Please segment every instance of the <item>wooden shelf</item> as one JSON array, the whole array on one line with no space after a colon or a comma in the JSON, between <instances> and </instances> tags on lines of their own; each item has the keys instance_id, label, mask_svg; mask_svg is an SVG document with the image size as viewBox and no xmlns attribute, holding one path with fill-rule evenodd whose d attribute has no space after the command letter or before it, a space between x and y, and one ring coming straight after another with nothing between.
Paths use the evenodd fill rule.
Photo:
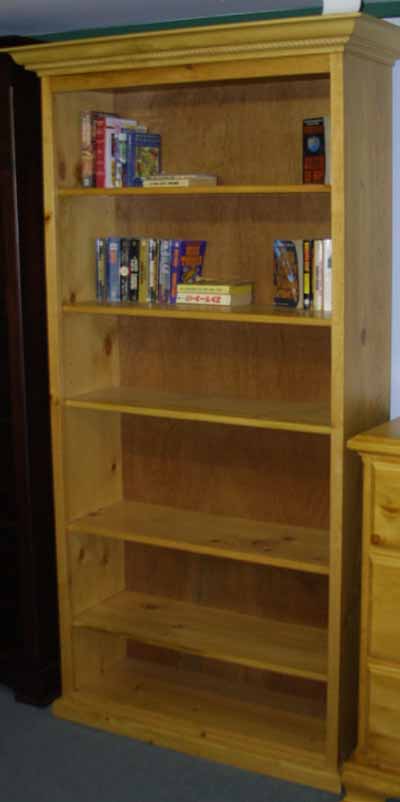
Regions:
<instances>
[{"instance_id":1,"label":"wooden shelf","mask_svg":"<svg viewBox=\"0 0 400 802\"><path fill-rule=\"evenodd\" d=\"M117 412L130 414L179 420L192 420L241 426L322 434L331 434L328 409L325 404L303 403L291 403L208 397L170 394L151 391L142 391L127 387L110 387L66 399L64 404L68 407Z\"/></svg>"},{"instance_id":2,"label":"wooden shelf","mask_svg":"<svg viewBox=\"0 0 400 802\"><path fill-rule=\"evenodd\" d=\"M180 187L135 187L113 188L95 188L91 189L79 187L63 188L58 189L58 197L68 197L83 196L87 197L136 196L185 195L209 195L213 196L234 195L265 195L300 194L331 194L331 185L301 184L299 185L227 185Z\"/></svg>"},{"instance_id":3,"label":"wooden shelf","mask_svg":"<svg viewBox=\"0 0 400 802\"><path fill-rule=\"evenodd\" d=\"M119 635L147 644L258 669L325 682L327 677L327 632L322 629L247 615L234 612L147 594L123 591L81 613L74 621L75 626Z\"/></svg>"},{"instance_id":4,"label":"wooden shelf","mask_svg":"<svg viewBox=\"0 0 400 802\"><path fill-rule=\"evenodd\" d=\"M294 526L288 526L220 515L215 515L163 506L130 501L121 501L70 522L67 529L71 532L88 533L150 545L264 565L269 565L324 575L329 574L329 535L327 531Z\"/></svg>"},{"instance_id":5,"label":"wooden shelf","mask_svg":"<svg viewBox=\"0 0 400 802\"><path fill-rule=\"evenodd\" d=\"M123 316L211 320L217 320L234 323L240 322L304 326L317 326L330 327L332 323L332 314L328 312L317 312L310 310L293 310L278 308L271 306L254 304L245 306L224 308L201 305L175 304L177 305L126 303L99 303L90 301L63 305L63 312L69 314L112 315Z\"/></svg>"},{"instance_id":6,"label":"wooden shelf","mask_svg":"<svg viewBox=\"0 0 400 802\"><path fill-rule=\"evenodd\" d=\"M298 777L299 765L303 773L303 782L310 782L310 771L324 770L325 726L323 710L314 710L309 700L283 693L251 693L250 689L227 682L221 687L220 683L197 672L193 674L126 658L115 663L98 679L80 685L79 690L57 701L54 707L56 713L80 721L102 726L113 731L148 740L161 746L167 746L214 759L216 749L222 762L235 764L251 770L276 773L276 767L287 777L286 762L294 770L293 778Z\"/></svg>"}]
</instances>

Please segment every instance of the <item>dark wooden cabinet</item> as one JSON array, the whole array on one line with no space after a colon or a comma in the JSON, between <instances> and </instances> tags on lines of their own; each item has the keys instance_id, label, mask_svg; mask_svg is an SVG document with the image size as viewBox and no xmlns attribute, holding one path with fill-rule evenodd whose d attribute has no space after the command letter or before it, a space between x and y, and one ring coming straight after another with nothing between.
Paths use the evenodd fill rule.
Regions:
<instances>
[{"instance_id":1,"label":"dark wooden cabinet","mask_svg":"<svg viewBox=\"0 0 400 802\"><path fill-rule=\"evenodd\" d=\"M0 132L0 490L0 681L12 686L18 699L38 704L46 704L58 694L59 680L58 633L49 410L44 268L40 101L40 86L36 77L15 64L6 53L0 53L0 106L2 117ZM0 47L26 44L25 39L0 38Z\"/></svg>"}]
</instances>

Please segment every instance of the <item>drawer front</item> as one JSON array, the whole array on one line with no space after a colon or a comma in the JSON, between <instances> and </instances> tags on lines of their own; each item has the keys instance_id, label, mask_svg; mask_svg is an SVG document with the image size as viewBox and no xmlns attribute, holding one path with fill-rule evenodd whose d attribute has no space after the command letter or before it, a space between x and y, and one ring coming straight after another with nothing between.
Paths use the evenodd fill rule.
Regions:
<instances>
[{"instance_id":1,"label":"drawer front","mask_svg":"<svg viewBox=\"0 0 400 802\"><path fill-rule=\"evenodd\" d=\"M374 464L374 494L372 524L371 541L372 545L400 550L400 463L383 463Z\"/></svg>"},{"instance_id":2,"label":"drawer front","mask_svg":"<svg viewBox=\"0 0 400 802\"><path fill-rule=\"evenodd\" d=\"M369 676L369 733L372 735L378 735L398 741L399 747L399 762L400 760L400 669L397 674L390 675L372 672Z\"/></svg>"},{"instance_id":3,"label":"drawer front","mask_svg":"<svg viewBox=\"0 0 400 802\"><path fill-rule=\"evenodd\" d=\"M371 593L369 653L372 658L398 663L400 668L400 560L378 559L371 561Z\"/></svg>"}]
</instances>

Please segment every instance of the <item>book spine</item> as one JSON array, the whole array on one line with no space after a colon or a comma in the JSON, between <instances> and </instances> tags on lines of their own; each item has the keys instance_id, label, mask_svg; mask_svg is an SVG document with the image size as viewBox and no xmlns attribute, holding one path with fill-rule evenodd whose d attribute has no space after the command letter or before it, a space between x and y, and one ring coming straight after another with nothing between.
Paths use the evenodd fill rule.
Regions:
<instances>
[{"instance_id":1,"label":"book spine","mask_svg":"<svg viewBox=\"0 0 400 802\"><path fill-rule=\"evenodd\" d=\"M254 288L252 283L248 283L240 285L218 284L205 284L201 282L196 282L192 283L178 283L178 293L193 293L195 287L197 292L224 294L239 295L253 291Z\"/></svg>"},{"instance_id":2,"label":"book spine","mask_svg":"<svg viewBox=\"0 0 400 802\"><path fill-rule=\"evenodd\" d=\"M140 238L139 272L139 303L148 303L149 277L149 242L147 238Z\"/></svg>"},{"instance_id":3,"label":"book spine","mask_svg":"<svg viewBox=\"0 0 400 802\"><path fill-rule=\"evenodd\" d=\"M323 285L324 289L323 298L323 310L327 312L332 312L332 241L329 237L323 240Z\"/></svg>"},{"instance_id":4,"label":"book spine","mask_svg":"<svg viewBox=\"0 0 400 802\"><path fill-rule=\"evenodd\" d=\"M105 139L106 121L105 117L98 117L95 121L95 148L96 158L95 177L96 187L105 187L105 180L106 176L105 171Z\"/></svg>"},{"instance_id":5,"label":"book spine","mask_svg":"<svg viewBox=\"0 0 400 802\"><path fill-rule=\"evenodd\" d=\"M158 267L158 301L161 303L168 303L170 299L170 282L171 260L171 255L172 241L167 239L161 239L159 242Z\"/></svg>"},{"instance_id":6,"label":"book spine","mask_svg":"<svg viewBox=\"0 0 400 802\"><path fill-rule=\"evenodd\" d=\"M312 183L324 184L326 178L326 148L327 142L326 129L328 124L327 117L322 117L307 119L303 121L303 183L307 184Z\"/></svg>"},{"instance_id":7,"label":"book spine","mask_svg":"<svg viewBox=\"0 0 400 802\"><path fill-rule=\"evenodd\" d=\"M130 256L131 242L129 238L121 238L120 243L120 298L121 302L128 302L130 299Z\"/></svg>"},{"instance_id":8,"label":"book spine","mask_svg":"<svg viewBox=\"0 0 400 802\"><path fill-rule=\"evenodd\" d=\"M322 311L323 307L323 242L320 238L314 241L313 247L312 274L313 298L313 309L316 311Z\"/></svg>"},{"instance_id":9,"label":"book spine","mask_svg":"<svg viewBox=\"0 0 400 802\"><path fill-rule=\"evenodd\" d=\"M310 309L312 304L312 240L304 240L303 243L303 303L304 309Z\"/></svg>"},{"instance_id":10,"label":"book spine","mask_svg":"<svg viewBox=\"0 0 400 802\"><path fill-rule=\"evenodd\" d=\"M107 299L112 302L118 302L121 300L120 295L120 239L116 237L107 237Z\"/></svg>"},{"instance_id":11,"label":"book spine","mask_svg":"<svg viewBox=\"0 0 400 802\"><path fill-rule=\"evenodd\" d=\"M94 185L94 174L93 176L94 159L92 137L92 112L88 111L83 111L81 114L81 183L83 187L90 188Z\"/></svg>"},{"instance_id":12,"label":"book spine","mask_svg":"<svg viewBox=\"0 0 400 802\"><path fill-rule=\"evenodd\" d=\"M177 293L177 303L200 305L227 306L246 305L251 303L251 294L249 293L242 297L243 298L227 293L197 293L194 289L192 293Z\"/></svg>"},{"instance_id":13,"label":"book spine","mask_svg":"<svg viewBox=\"0 0 400 802\"><path fill-rule=\"evenodd\" d=\"M130 243L130 264L129 287L129 300L132 302L137 302L139 298L139 269L140 247L140 238L131 238Z\"/></svg>"},{"instance_id":14,"label":"book spine","mask_svg":"<svg viewBox=\"0 0 400 802\"><path fill-rule=\"evenodd\" d=\"M148 298L148 302L153 303L157 302L158 292L158 240L155 238L150 238L148 247L149 253L148 259L149 261L149 275Z\"/></svg>"},{"instance_id":15,"label":"book spine","mask_svg":"<svg viewBox=\"0 0 400 802\"><path fill-rule=\"evenodd\" d=\"M170 283L169 302L172 304L176 303L177 295L177 286L180 280L180 266L181 240L173 240L171 248L171 256L170 279Z\"/></svg>"},{"instance_id":16,"label":"book spine","mask_svg":"<svg viewBox=\"0 0 400 802\"><path fill-rule=\"evenodd\" d=\"M132 129L128 129L126 133L127 134L126 155L127 160L126 171L126 186L130 187L134 186L135 173L136 153L136 132Z\"/></svg>"},{"instance_id":17,"label":"book spine","mask_svg":"<svg viewBox=\"0 0 400 802\"><path fill-rule=\"evenodd\" d=\"M96 300L103 303L106 299L106 244L104 238L97 238L96 241Z\"/></svg>"}]
</instances>

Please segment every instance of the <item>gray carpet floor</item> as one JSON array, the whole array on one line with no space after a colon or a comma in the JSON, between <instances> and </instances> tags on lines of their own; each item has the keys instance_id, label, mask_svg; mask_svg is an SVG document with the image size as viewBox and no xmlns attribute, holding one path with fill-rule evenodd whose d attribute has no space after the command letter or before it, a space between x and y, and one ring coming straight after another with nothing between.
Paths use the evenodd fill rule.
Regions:
<instances>
[{"instance_id":1,"label":"gray carpet floor","mask_svg":"<svg viewBox=\"0 0 400 802\"><path fill-rule=\"evenodd\" d=\"M56 719L49 708L38 708L16 702L11 691L0 685L0 802L335 802L340 796L285 782L211 762Z\"/></svg>"}]
</instances>

